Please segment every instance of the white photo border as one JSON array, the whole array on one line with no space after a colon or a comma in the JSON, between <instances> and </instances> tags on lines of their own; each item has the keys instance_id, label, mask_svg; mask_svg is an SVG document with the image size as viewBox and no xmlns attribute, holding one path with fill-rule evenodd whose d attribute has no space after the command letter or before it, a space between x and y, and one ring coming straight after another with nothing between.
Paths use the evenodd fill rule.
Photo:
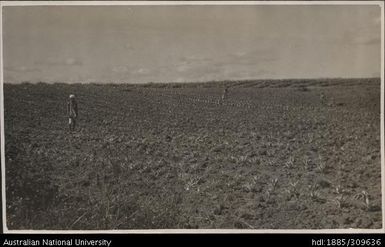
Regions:
<instances>
[{"instance_id":1,"label":"white photo border","mask_svg":"<svg viewBox=\"0 0 385 247\"><path fill-rule=\"evenodd\" d=\"M169 233L210 234L214 233L219 234L280 233L291 233L295 234L304 233L310 234L319 233L324 234L337 233L341 234L350 233L385 233L385 173L384 166L385 162L384 151L385 146L384 133L384 66L384 2L380 1L276 1L271 1L0 1L0 93L1 97L0 101L1 155L1 170L2 212L2 224L4 233L21 234L119 234L125 233L140 234L158 234ZM253 230L247 229L172 229L128 230L8 230L6 222L5 157L4 116L4 96L3 43L3 7L8 6L191 6L194 5L208 6L219 5L317 5L378 5L381 9L381 98L380 96L381 111L380 115L381 121L380 131L381 137L381 180L382 202L382 229L355 229L351 228L347 229L257 229Z\"/></svg>"}]
</instances>

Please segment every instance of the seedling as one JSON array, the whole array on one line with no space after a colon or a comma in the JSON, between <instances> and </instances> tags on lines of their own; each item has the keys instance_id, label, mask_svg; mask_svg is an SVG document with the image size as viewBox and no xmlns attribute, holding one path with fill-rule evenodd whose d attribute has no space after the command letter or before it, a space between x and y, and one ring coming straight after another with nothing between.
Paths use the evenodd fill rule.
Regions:
<instances>
[{"instance_id":1,"label":"seedling","mask_svg":"<svg viewBox=\"0 0 385 247\"><path fill-rule=\"evenodd\" d=\"M319 157L319 162L317 164L316 170L322 173L323 172L325 171L327 167L326 162L322 161L322 159L323 158Z\"/></svg>"},{"instance_id":2,"label":"seedling","mask_svg":"<svg viewBox=\"0 0 385 247\"><path fill-rule=\"evenodd\" d=\"M321 199L320 192L318 190L318 185L316 184L312 185L310 187L310 196L312 200L316 201L320 201Z\"/></svg>"},{"instance_id":3,"label":"seedling","mask_svg":"<svg viewBox=\"0 0 385 247\"><path fill-rule=\"evenodd\" d=\"M271 178L270 185L269 183L267 189L265 193L266 193L266 201L270 201L269 200L277 184L278 180L278 178L273 178L272 180Z\"/></svg>"},{"instance_id":4,"label":"seedling","mask_svg":"<svg viewBox=\"0 0 385 247\"><path fill-rule=\"evenodd\" d=\"M295 181L297 182L290 182L288 188L284 190L288 193L290 199L291 198L294 196L297 200L299 196L298 188L297 186L299 181Z\"/></svg>"},{"instance_id":5,"label":"seedling","mask_svg":"<svg viewBox=\"0 0 385 247\"><path fill-rule=\"evenodd\" d=\"M354 198L357 200L363 201L364 205L366 210L368 210L372 207L371 206L369 195L367 191L363 190L363 191L355 195Z\"/></svg>"},{"instance_id":6,"label":"seedling","mask_svg":"<svg viewBox=\"0 0 385 247\"><path fill-rule=\"evenodd\" d=\"M340 208L340 209L346 206L347 205L346 198L345 199L344 195L340 194L342 195L338 195L333 201L337 204L338 208Z\"/></svg>"},{"instance_id":7,"label":"seedling","mask_svg":"<svg viewBox=\"0 0 385 247\"><path fill-rule=\"evenodd\" d=\"M306 156L305 156L303 160L303 162L305 169L309 169L311 160Z\"/></svg>"},{"instance_id":8,"label":"seedling","mask_svg":"<svg viewBox=\"0 0 385 247\"><path fill-rule=\"evenodd\" d=\"M277 184L278 180L278 178L275 178L271 180L271 182L270 186L272 191L274 190Z\"/></svg>"},{"instance_id":9,"label":"seedling","mask_svg":"<svg viewBox=\"0 0 385 247\"><path fill-rule=\"evenodd\" d=\"M335 189L335 190L337 194L341 194L345 191L343 190L341 185L337 185Z\"/></svg>"},{"instance_id":10,"label":"seedling","mask_svg":"<svg viewBox=\"0 0 385 247\"><path fill-rule=\"evenodd\" d=\"M294 157L290 157L288 161L286 162L284 166L289 169L293 167L294 163Z\"/></svg>"}]
</instances>

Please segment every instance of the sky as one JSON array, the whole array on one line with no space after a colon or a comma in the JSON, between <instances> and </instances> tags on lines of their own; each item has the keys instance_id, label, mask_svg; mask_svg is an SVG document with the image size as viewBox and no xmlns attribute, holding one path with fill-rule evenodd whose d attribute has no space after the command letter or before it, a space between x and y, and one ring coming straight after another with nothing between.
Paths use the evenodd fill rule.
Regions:
<instances>
[{"instance_id":1,"label":"sky","mask_svg":"<svg viewBox=\"0 0 385 247\"><path fill-rule=\"evenodd\" d=\"M3 7L3 45L4 81L9 83L28 82L61 82L72 83L79 82L132 83L159 82L189 82L219 80L310 78L353 77L379 77L381 60L381 10L379 6L371 5L345 5L315 5L301 6L285 5L225 6L28 6L21 7L9 6Z\"/></svg>"}]
</instances>

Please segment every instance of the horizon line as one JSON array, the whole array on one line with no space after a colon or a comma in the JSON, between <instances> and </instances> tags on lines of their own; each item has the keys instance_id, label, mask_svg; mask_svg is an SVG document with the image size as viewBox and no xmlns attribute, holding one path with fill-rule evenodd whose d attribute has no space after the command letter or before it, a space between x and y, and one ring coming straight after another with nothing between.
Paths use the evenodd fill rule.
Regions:
<instances>
[{"instance_id":1,"label":"horizon line","mask_svg":"<svg viewBox=\"0 0 385 247\"><path fill-rule=\"evenodd\" d=\"M185 81L181 82L175 81L159 81L137 82L125 82L119 81L115 82L111 81L96 81L88 82L86 81L82 82L76 81L78 82L72 82L58 81L54 82L42 81L22 81L18 82L12 81L2 81L3 84L67 84L71 85L78 84L116 84L114 85L121 84L137 85L156 84L202 84L206 83L241 82L245 82L256 81L254 82L263 81L285 81L292 80L296 81L303 80L310 80L308 81L315 80L358 80L377 79L381 80L381 76L373 76L369 77L325 77L303 78L274 78L252 79L232 79L216 80L194 81Z\"/></svg>"}]
</instances>

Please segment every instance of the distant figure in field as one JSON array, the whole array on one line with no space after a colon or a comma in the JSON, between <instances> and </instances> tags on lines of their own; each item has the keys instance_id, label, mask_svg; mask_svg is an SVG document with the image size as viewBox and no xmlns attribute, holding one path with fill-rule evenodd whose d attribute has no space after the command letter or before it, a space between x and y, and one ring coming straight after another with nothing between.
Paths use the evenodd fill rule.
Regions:
<instances>
[{"instance_id":1,"label":"distant figure in field","mask_svg":"<svg viewBox=\"0 0 385 247\"><path fill-rule=\"evenodd\" d=\"M228 87L225 87L227 88L223 88L225 89L223 90L221 99L222 101L223 102L227 96L228 92Z\"/></svg>"},{"instance_id":2,"label":"distant figure in field","mask_svg":"<svg viewBox=\"0 0 385 247\"><path fill-rule=\"evenodd\" d=\"M75 97L76 96L72 94L69 96L69 100L67 106L67 111L69 119L69 130L71 131L75 130L76 123L76 119L78 115L78 108L77 103Z\"/></svg>"}]
</instances>

